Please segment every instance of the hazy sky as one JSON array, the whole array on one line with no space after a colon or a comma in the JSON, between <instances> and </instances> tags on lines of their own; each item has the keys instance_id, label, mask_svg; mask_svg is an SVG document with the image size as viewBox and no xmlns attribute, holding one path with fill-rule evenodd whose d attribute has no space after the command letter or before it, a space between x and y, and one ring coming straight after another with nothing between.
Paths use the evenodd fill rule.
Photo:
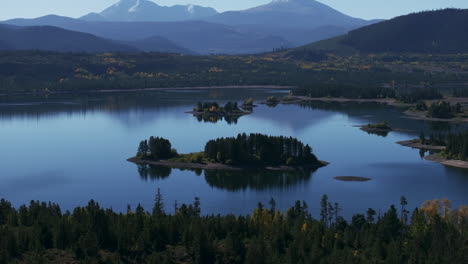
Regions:
<instances>
[{"instance_id":1,"label":"hazy sky","mask_svg":"<svg viewBox=\"0 0 468 264\"><path fill-rule=\"evenodd\" d=\"M375 18L390 18L395 16L417 11L450 7L464 8L468 8L468 0L318 0L321 2L331 6L336 9L351 16L368 19ZM119 0L0 0L0 20L21 17L29 18L52 14L74 17L78 17L91 12L99 12ZM272 0L152 0L161 5L188 4L194 4L215 7L218 11L235 10L239 10L267 3Z\"/></svg>"}]
</instances>

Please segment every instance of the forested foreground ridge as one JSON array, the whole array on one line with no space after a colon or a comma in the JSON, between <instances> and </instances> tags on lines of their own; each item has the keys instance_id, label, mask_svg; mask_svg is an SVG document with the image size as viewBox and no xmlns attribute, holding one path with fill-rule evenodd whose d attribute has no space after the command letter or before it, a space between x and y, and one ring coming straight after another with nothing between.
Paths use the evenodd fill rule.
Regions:
<instances>
[{"instance_id":1,"label":"forested foreground ridge","mask_svg":"<svg viewBox=\"0 0 468 264\"><path fill-rule=\"evenodd\" d=\"M71 212L63 212L57 204L34 201L15 210L7 200L0 200L0 263L211 263L402 263L441 264L466 263L468 248L468 207L464 206L452 211L449 200L438 200L428 201L410 214L406 207L407 201L403 196L399 207L391 206L389 210L381 214L370 208L365 214L356 214L348 221L340 216L341 209L338 204L329 202L327 196L323 196L319 211L311 213L306 203L299 201L284 213L276 209L276 202L272 199L268 208L259 203L251 215L242 216L228 215L201 215L200 199L196 197L193 204L174 205L173 214L167 214L162 195L158 190L153 209L149 212L139 205L133 210L129 205L126 213L120 213L100 207L98 203L92 200L84 207L77 207Z\"/></svg>"},{"instance_id":2,"label":"forested foreground ridge","mask_svg":"<svg viewBox=\"0 0 468 264\"><path fill-rule=\"evenodd\" d=\"M358 54L347 56L338 55L331 52L297 49L297 50L246 56L196 56L155 53L142 53L136 54L114 53L93 54L59 53L34 51L0 52L0 93L8 94L21 93L44 93L77 92L106 90L210 86L278 85L287 86L308 87L310 93L322 96L360 96L365 97L392 96L402 90L410 90L415 87L429 88L444 85L462 84L468 82L468 68L466 63L468 55L464 54ZM462 94L465 89L461 89L457 94Z\"/></svg>"}]
</instances>

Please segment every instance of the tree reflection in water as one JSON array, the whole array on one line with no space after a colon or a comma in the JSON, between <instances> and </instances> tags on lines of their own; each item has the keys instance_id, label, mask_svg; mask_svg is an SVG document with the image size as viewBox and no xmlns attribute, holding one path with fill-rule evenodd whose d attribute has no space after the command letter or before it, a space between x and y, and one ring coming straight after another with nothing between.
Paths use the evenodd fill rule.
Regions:
<instances>
[{"instance_id":1,"label":"tree reflection in water","mask_svg":"<svg viewBox=\"0 0 468 264\"><path fill-rule=\"evenodd\" d=\"M237 124L240 117L241 116L223 116L225 117L219 116L213 116L215 115L210 116L198 115L194 115L197 119L200 122L211 123L215 123L225 120L229 125L233 124Z\"/></svg>"},{"instance_id":2,"label":"tree reflection in water","mask_svg":"<svg viewBox=\"0 0 468 264\"><path fill-rule=\"evenodd\" d=\"M179 169L183 171L189 170L194 172L197 176L201 176L204 171L204 176L207 183L212 187L224 190L233 191L246 190L244 189L263 190L277 188L279 189L295 185L309 181L314 171L314 170L281 171L261 170L246 170L240 171L218 170L190 169ZM170 167L151 165L146 164L144 165L137 165L139 175L144 181L166 179L171 175L172 171Z\"/></svg>"},{"instance_id":3,"label":"tree reflection in water","mask_svg":"<svg viewBox=\"0 0 468 264\"><path fill-rule=\"evenodd\" d=\"M151 180L163 179L168 178L171 174L172 170L170 167L160 166L145 164L139 164L138 166L137 164L138 172L139 174L142 179L146 181Z\"/></svg>"},{"instance_id":4,"label":"tree reflection in water","mask_svg":"<svg viewBox=\"0 0 468 264\"><path fill-rule=\"evenodd\" d=\"M205 179L209 186L230 191L236 191L248 189L261 190L276 188L282 188L309 181L314 171L273 171L265 170L243 171L232 171L210 170L205 170Z\"/></svg>"}]
</instances>

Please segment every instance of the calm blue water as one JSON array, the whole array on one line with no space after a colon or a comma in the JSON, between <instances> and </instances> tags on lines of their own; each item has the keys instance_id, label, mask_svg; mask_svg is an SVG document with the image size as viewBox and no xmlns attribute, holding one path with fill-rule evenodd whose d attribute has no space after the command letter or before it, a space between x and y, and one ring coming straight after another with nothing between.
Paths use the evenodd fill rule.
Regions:
<instances>
[{"instance_id":1,"label":"calm blue water","mask_svg":"<svg viewBox=\"0 0 468 264\"><path fill-rule=\"evenodd\" d=\"M279 208L288 209L297 199L306 201L314 214L318 215L320 196L326 194L343 208L342 214L346 216L372 208L385 210L392 204L398 204L401 195L405 195L413 208L426 200L437 198L449 198L455 205L468 204L468 171L447 167L421 159L419 151L397 145L396 141L416 138L421 129L432 130L456 129L448 125L405 119L397 108L378 105L317 103L306 106L282 105L272 108L263 105L254 109L254 113L240 118L236 124L199 122L196 118L186 113L198 100L241 101L251 96L259 100L273 94L288 92L256 89L239 91L229 90L170 91L134 94L116 94L17 99L1 99L0 108L0 196L9 200L16 206L35 200L53 201L68 209L85 204L92 198L104 206L125 212L128 203L134 207L140 202L147 210L151 209L156 189L160 188L170 212L175 201L188 204L196 196L201 197L203 213L249 213L260 202L267 203L273 196ZM160 136L170 139L173 145L180 153L200 151L209 139L236 135L245 132L296 137L312 146L316 155L331 164L312 173L236 173L182 171L157 168L149 173L139 173L137 165L125 161L134 154L139 141L150 136ZM387 120L392 126L409 130L405 132L392 132L386 137L369 135L354 126L366 123ZM334 176L361 176L373 179L368 182L343 182L335 180Z\"/></svg>"}]
</instances>

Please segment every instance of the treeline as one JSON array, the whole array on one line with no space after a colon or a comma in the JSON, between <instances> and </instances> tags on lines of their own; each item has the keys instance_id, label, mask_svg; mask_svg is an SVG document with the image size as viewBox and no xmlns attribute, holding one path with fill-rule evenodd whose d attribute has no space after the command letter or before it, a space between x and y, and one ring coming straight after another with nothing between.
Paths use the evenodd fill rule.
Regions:
<instances>
[{"instance_id":1,"label":"treeline","mask_svg":"<svg viewBox=\"0 0 468 264\"><path fill-rule=\"evenodd\" d=\"M448 158L464 160L466 161L468 158L468 132L463 132L465 133L453 134L448 134L446 138L446 149L444 152L448 157Z\"/></svg>"},{"instance_id":2,"label":"treeline","mask_svg":"<svg viewBox=\"0 0 468 264\"><path fill-rule=\"evenodd\" d=\"M468 132L454 133L433 133L427 139L422 131L419 138L422 144L432 145L439 146L444 146L446 147L442 154L449 159L454 159L468 161Z\"/></svg>"},{"instance_id":3,"label":"treeline","mask_svg":"<svg viewBox=\"0 0 468 264\"><path fill-rule=\"evenodd\" d=\"M290 165L304 165L308 164L312 165L317 164L318 160L312 152L312 148L296 139L291 137L275 136L270 136L259 134L252 134L248 135L244 133L236 137L226 138L219 138L215 140L211 140L206 144L204 152L207 158L221 163L232 164L253 164Z\"/></svg>"},{"instance_id":4,"label":"treeline","mask_svg":"<svg viewBox=\"0 0 468 264\"><path fill-rule=\"evenodd\" d=\"M457 103L453 105L448 102L442 101L437 101L439 102L434 102L430 104L430 105L427 109L427 115L428 117L439 118L452 118L456 115L460 113L462 113L462 108L460 103Z\"/></svg>"},{"instance_id":5,"label":"treeline","mask_svg":"<svg viewBox=\"0 0 468 264\"><path fill-rule=\"evenodd\" d=\"M150 213L139 204L134 210L129 205L126 214L103 208L95 201L90 201L87 206L64 212L57 204L33 201L28 205L16 209L6 200L0 200L0 263L175 263L219 263L246 264L269 263L273 264L292 263L349 263L364 264L368 263L423 264L433 263L442 264L465 263L468 250L468 206L453 211L448 200L427 201L410 215L406 199L402 197L399 208L392 206L383 215L370 208L365 214L356 214L348 221L341 217L341 209L338 204L330 202L326 196L321 199L320 212L314 213L314 218L306 203L298 201L284 213L277 209L275 201L271 200L268 207L260 203L251 215L242 216L228 215L218 215L202 216L200 202L197 197L192 205L174 203L174 214L167 214L162 195L158 191L153 208Z\"/></svg>"},{"instance_id":6,"label":"treeline","mask_svg":"<svg viewBox=\"0 0 468 264\"><path fill-rule=\"evenodd\" d=\"M393 89L380 87L370 86L353 85L341 84L315 84L313 85L305 85L299 89L293 90L294 95L304 95L310 97L316 98L323 97L328 97L339 98L339 97L355 99L360 98L365 99L388 98L395 98L395 92Z\"/></svg>"},{"instance_id":7,"label":"treeline","mask_svg":"<svg viewBox=\"0 0 468 264\"><path fill-rule=\"evenodd\" d=\"M429 100L440 99L443 97L440 91L437 89L429 87L422 88L408 87L393 88L389 87L384 87L380 85L367 85L369 84L352 85L333 83L328 84L322 83L323 84L307 85L293 91L294 95L303 95L314 98L325 97L341 98L360 99L379 99L392 98L407 103L415 103L421 100Z\"/></svg>"},{"instance_id":8,"label":"treeline","mask_svg":"<svg viewBox=\"0 0 468 264\"><path fill-rule=\"evenodd\" d=\"M232 101L228 102L223 106L221 106L216 102L198 102L196 106L194 107L193 111L199 113L201 112L206 113L214 113L223 114L238 113L242 112L238 106L238 102L230 102Z\"/></svg>"},{"instance_id":9,"label":"treeline","mask_svg":"<svg viewBox=\"0 0 468 264\"><path fill-rule=\"evenodd\" d=\"M175 149L172 149L172 146L169 140L163 138L151 136L149 140L144 140L140 142L137 152L137 157L144 159L148 158L155 159L168 159L174 157L178 155Z\"/></svg>"}]
</instances>

